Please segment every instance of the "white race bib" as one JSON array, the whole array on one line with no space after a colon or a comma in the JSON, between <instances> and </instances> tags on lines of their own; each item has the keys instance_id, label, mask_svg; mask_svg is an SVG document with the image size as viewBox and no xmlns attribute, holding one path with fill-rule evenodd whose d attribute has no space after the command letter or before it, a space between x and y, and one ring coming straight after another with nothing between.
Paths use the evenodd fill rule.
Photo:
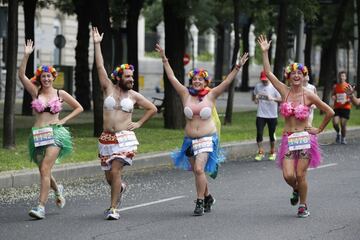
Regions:
<instances>
[{"instance_id":1,"label":"white race bib","mask_svg":"<svg viewBox=\"0 0 360 240\"><path fill-rule=\"evenodd\" d=\"M201 138L192 140L192 146L194 154L195 155L196 155L203 152L213 152L213 146L212 137L203 137Z\"/></svg>"},{"instance_id":2,"label":"white race bib","mask_svg":"<svg viewBox=\"0 0 360 240\"><path fill-rule=\"evenodd\" d=\"M37 128L33 127L32 130L33 137L34 141L34 146L37 147L49 145L55 143L55 141L53 133L53 128L51 127L47 127Z\"/></svg>"},{"instance_id":3,"label":"white race bib","mask_svg":"<svg viewBox=\"0 0 360 240\"><path fill-rule=\"evenodd\" d=\"M336 101L339 103L343 103L341 104L345 103L347 98L346 93L337 93L336 96Z\"/></svg>"},{"instance_id":4,"label":"white race bib","mask_svg":"<svg viewBox=\"0 0 360 240\"><path fill-rule=\"evenodd\" d=\"M119 147L125 149L132 148L136 149L139 144L139 143L134 132L132 131L127 131L123 130L125 131L116 132L115 134L117 138Z\"/></svg>"},{"instance_id":5,"label":"white race bib","mask_svg":"<svg viewBox=\"0 0 360 240\"><path fill-rule=\"evenodd\" d=\"M265 95L259 94L258 97L259 100L263 100L268 101L269 99L268 95Z\"/></svg>"},{"instance_id":6,"label":"white race bib","mask_svg":"<svg viewBox=\"0 0 360 240\"><path fill-rule=\"evenodd\" d=\"M310 144L310 136L308 132L304 131L302 132L298 132L294 133L289 136L288 137L288 145L289 151L301 150L306 149L310 149L311 145Z\"/></svg>"}]
</instances>

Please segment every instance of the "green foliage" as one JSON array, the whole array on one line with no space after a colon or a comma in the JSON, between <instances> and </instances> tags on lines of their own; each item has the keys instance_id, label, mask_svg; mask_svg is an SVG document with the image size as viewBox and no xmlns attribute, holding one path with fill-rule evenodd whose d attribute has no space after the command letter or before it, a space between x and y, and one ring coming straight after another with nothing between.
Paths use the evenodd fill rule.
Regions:
<instances>
[{"instance_id":1,"label":"green foliage","mask_svg":"<svg viewBox=\"0 0 360 240\"><path fill-rule=\"evenodd\" d=\"M204 53L199 54L197 58L199 61L212 61L214 57L213 54L212 54L208 52L204 52Z\"/></svg>"},{"instance_id":2,"label":"green foliage","mask_svg":"<svg viewBox=\"0 0 360 240\"><path fill-rule=\"evenodd\" d=\"M158 24L162 21L163 21L163 11L162 0L152 0L154 1L149 1L145 2L144 7L142 13L144 15L146 22L145 27L145 31L148 32L156 32L156 28Z\"/></svg>"},{"instance_id":3,"label":"green foliage","mask_svg":"<svg viewBox=\"0 0 360 240\"><path fill-rule=\"evenodd\" d=\"M145 52L145 56L147 57L156 58L160 58L160 54L159 53L155 51L150 51L152 52Z\"/></svg>"}]
</instances>

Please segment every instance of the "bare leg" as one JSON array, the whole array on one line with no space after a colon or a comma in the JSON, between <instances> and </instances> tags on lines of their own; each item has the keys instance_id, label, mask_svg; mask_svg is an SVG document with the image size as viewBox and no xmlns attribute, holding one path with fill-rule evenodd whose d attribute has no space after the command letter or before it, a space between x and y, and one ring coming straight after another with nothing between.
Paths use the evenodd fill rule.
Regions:
<instances>
[{"instance_id":1,"label":"bare leg","mask_svg":"<svg viewBox=\"0 0 360 240\"><path fill-rule=\"evenodd\" d=\"M298 187L300 199L300 204L305 204L307 199L307 193L308 187L306 179L307 170L309 165L309 160L307 159L299 159L297 166L296 173L296 178L298 183Z\"/></svg>"},{"instance_id":2,"label":"bare leg","mask_svg":"<svg viewBox=\"0 0 360 240\"><path fill-rule=\"evenodd\" d=\"M200 199L204 199L206 192L208 192L208 184L204 169L205 166L208 158L208 153L201 153L196 156L196 160L191 159L190 162L192 162L194 177L195 175L195 182L197 194L197 198Z\"/></svg>"},{"instance_id":3,"label":"bare leg","mask_svg":"<svg viewBox=\"0 0 360 240\"><path fill-rule=\"evenodd\" d=\"M270 153L275 153L275 141L271 141L273 142L270 142Z\"/></svg>"},{"instance_id":4,"label":"bare leg","mask_svg":"<svg viewBox=\"0 0 360 240\"><path fill-rule=\"evenodd\" d=\"M111 193L111 208L117 208L120 199L121 183L121 178L122 170L124 165L121 161L117 160L113 160L112 165L112 167L110 171L106 171L106 174L111 176L107 176L108 183L110 179Z\"/></svg>"},{"instance_id":5,"label":"bare leg","mask_svg":"<svg viewBox=\"0 0 360 240\"><path fill-rule=\"evenodd\" d=\"M57 158L60 151L60 148L55 146L50 146L46 148L46 150L45 155L39 167L41 181L40 190L40 194L39 201L40 205L45 206L46 202L47 202L50 188L51 184L51 170Z\"/></svg>"},{"instance_id":6,"label":"bare leg","mask_svg":"<svg viewBox=\"0 0 360 240\"><path fill-rule=\"evenodd\" d=\"M298 185L295 173L295 160L291 159L285 158L283 162L283 175L284 179L287 183L289 185L294 189L292 190L296 190L298 189Z\"/></svg>"},{"instance_id":7,"label":"bare leg","mask_svg":"<svg viewBox=\"0 0 360 240\"><path fill-rule=\"evenodd\" d=\"M340 119L341 130L341 134L342 138L345 138L346 136L347 119L343 118Z\"/></svg>"},{"instance_id":8,"label":"bare leg","mask_svg":"<svg viewBox=\"0 0 360 240\"><path fill-rule=\"evenodd\" d=\"M338 135L340 131L339 124L340 119L339 116L334 116L333 119L333 126L334 128L337 133Z\"/></svg>"}]
</instances>

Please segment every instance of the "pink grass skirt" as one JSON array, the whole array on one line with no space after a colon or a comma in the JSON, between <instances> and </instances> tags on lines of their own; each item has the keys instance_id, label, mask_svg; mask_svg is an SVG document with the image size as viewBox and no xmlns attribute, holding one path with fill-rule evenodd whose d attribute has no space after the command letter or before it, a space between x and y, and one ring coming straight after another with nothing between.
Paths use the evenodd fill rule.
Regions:
<instances>
[{"instance_id":1,"label":"pink grass skirt","mask_svg":"<svg viewBox=\"0 0 360 240\"><path fill-rule=\"evenodd\" d=\"M309 167L315 168L319 166L320 165L322 161L321 154L321 150L318 143L317 135L310 134L310 145L311 145L310 149L292 151L290 157L289 157L285 155L289 155L288 144L288 136L292 134L293 133L287 133L283 134L281 142L278 151L276 163L278 167L282 169L283 162L286 157L287 157L296 161L294 166L296 166L299 159L303 158L304 155L309 157Z\"/></svg>"}]
</instances>

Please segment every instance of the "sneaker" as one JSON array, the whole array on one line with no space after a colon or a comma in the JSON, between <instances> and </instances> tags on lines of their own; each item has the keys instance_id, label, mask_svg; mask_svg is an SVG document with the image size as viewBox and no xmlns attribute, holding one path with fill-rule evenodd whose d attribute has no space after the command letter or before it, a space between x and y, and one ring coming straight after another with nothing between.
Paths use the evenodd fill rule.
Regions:
<instances>
[{"instance_id":1,"label":"sneaker","mask_svg":"<svg viewBox=\"0 0 360 240\"><path fill-rule=\"evenodd\" d=\"M309 216L310 216L310 212L308 211L307 206L306 204L300 204L300 207L299 205L297 216L300 218L305 218Z\"/></svg>"},{"instance_id":2,"label":"sneaker","mask_svg":"<svg viewBox=\"0 0 360 240\"><path fill-rule=\"evenodd\" d=\"M342 144L346 145L347 143L346 139L342 137L341 140L341 144Z\"/></svg>"},{"instance_id":3,"label":"sneaker","mask_svg":"<svg viewBox=\"0 0 360 240\"><path fill-rule=\"evenodd\" d=\"M299 195L298 191L293 191L292 195L290 199L290 202L292 206L294 206L298 204L299 200Z\"/></svg>"},{"instance_id":4,"label":"sneaker","mask_svg":"<svg viewBox=\"0 0 360 240\"><path fill-rule=\"evenodd\" d=\"M204 202L204 212L211 212L211 208L213 204L214 205L216 201L215 198L211 197L213 196L209 194L209 195L205 197Z\"/></svg>"},{"instance_id":5,"label":"sneaker","mask_svg":"<svg viewBox=\"0 0 360 240\"><path fill-rule=\"evenodd\" d=\"M40 206L34 207L29 211L29 215L33 218L38 219L44 219L45 217L45 209L44 207L39 205Z\"/></svg>"},{"instance_id":6,"label":"sneaker","mask_svg":"<svg viewBox=\"0 0 360 240\"><path fill-rule=\"evenodd\" d=\"M268 159L271 161L275 161L276 159L276 153L270 153Z\"/></svg>"},{"instance_id":7,"label":"sneaker","mask_svg":"<svg viewBox=\"0 0 360 240\"><path fill-rule=\"evenodd\" d=\"M196 205L195 207L194 214L192 215L197 216L202 216L204 213L204 200L202 199L198 199L195 201Z\"/></svg>"},{"instance_id":8,"label":"sneaker","mask_svg":"<svg viewBox=\"0 0 360 240\"><path fill-rule=\"evenodd\" d=\"M63 185L59 184L58 186L58 190L59 191L55 192L55 196L56 206L59 208L64 208L64 207L66 203L66 201L64 197L63 196L64 189Z\"/></svg>"},{"instance_id":9,"label":"sneaker","mask_svg":"<svg viewBox=\"0 0 360 240\"><path fill-rule=\"evenodd\" d=\"M121 189L119 197L119 202L117 208L119 208L121 204L122 200L122 198L127 189L127 184L124 182L122 182L121 185Z\"/></svg>"},{"instance_id":10,"label":"sneaker","mask_svg":"<svg viewBox=\"0 0 360 240\"><path fill-rule=\"evenodd\" d=\"M120 216L118 212L115 208L110 208L106 210L105 209L104 215L105 213L105 219L108 220L117 220L121 217Z\"/></svg>"},{"instance_id":11,"label":"sneaker","mask_svg":"<svg viewBox=\"0 0 360 240\"><path fill-rule=\"evenodd\" d=\"M340 134L338 134L337 133L335 142L338 144L340 143Z\"/></svg>"},{"instance_id":12,"label":"sneaker","mask_svg":"<svg viewBox=\"0 0 360 240\"><path fill-rule=\"evenodd\" d=\"M260 161L264 159L265 156L264 153L260 152L255 156L255 160L258 161Z\"/></svg>"}]
</instances>

